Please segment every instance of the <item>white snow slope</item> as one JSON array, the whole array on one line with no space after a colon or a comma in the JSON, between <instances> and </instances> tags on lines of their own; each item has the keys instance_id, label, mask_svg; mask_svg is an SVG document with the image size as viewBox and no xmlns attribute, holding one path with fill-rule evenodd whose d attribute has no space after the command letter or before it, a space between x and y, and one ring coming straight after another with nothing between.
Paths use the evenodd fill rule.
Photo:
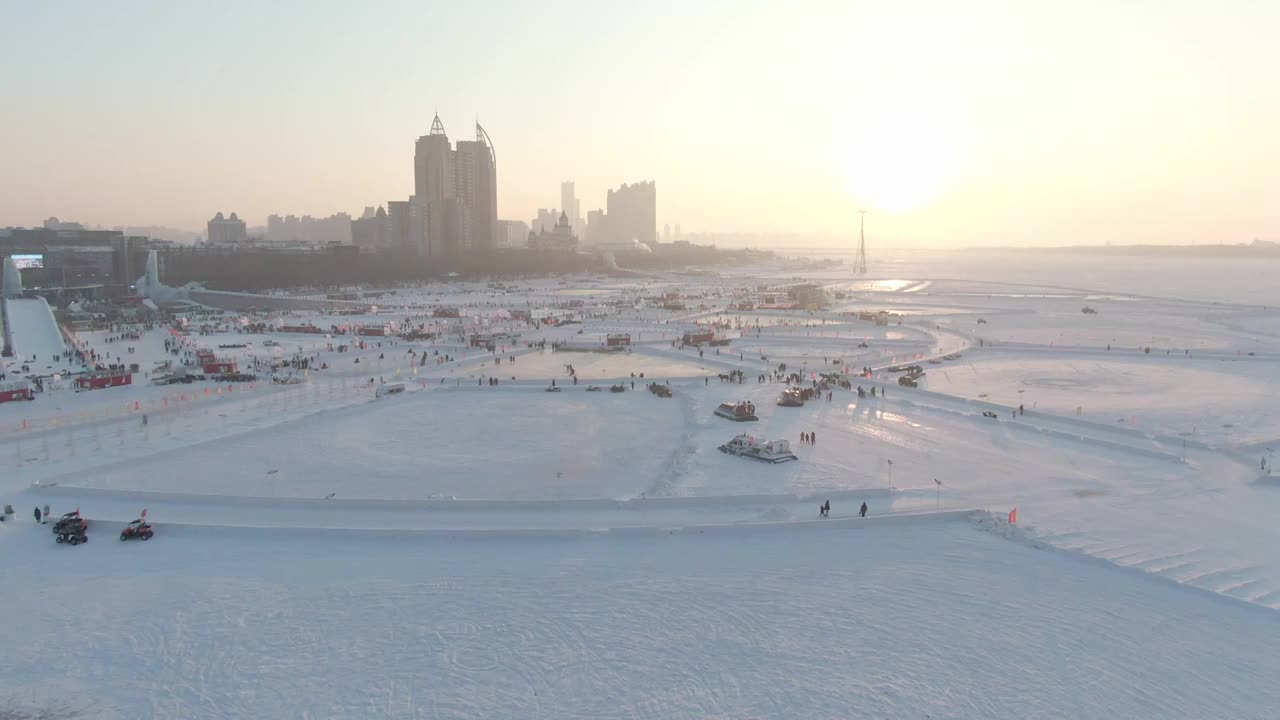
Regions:
<instances>
[{"instance_id":1,"label":"white snow slope","mask_svg":"<svg viewBox=\"0 0 1280 720\"><path fill-rule=\"evenodd\" d=\"M64 351L64 345L61 333L46 301L42 298L11 298L3 300L5 307L5 315L15 351L18 356L25 358L36 357L38 366L42 366L52 361L53 356Z\"/></svg>"}]
</instances>

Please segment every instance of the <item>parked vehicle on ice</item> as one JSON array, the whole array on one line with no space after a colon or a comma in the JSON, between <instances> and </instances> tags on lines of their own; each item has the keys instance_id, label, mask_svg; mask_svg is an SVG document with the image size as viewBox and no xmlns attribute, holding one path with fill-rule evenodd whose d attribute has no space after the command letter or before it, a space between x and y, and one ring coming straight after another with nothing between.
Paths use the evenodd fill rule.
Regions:
<instances>
[{"instance_id":1,"label":"parked vehicle on ice","mask_svg":"<svg viewBox=\"0 0 1280 720\"><path fill-rule=\"evenodd\" d=\"M790 461L799 459L789 450L789 442L785 440L775 440L764 442L760 442L747 434L740 434L718 448L721 452L773 464Z\"/></svg>"},{"instance_id":2,"label":"parked vehicle on ice","mask_svg":"<svg viewBox=\"0 0 1280 720\"><path fill-rule=\"evenodd\" d=\"M0 383L0 403L11 401L25 400L29 401L34 400L34 395L30 383L24 379L19 381L15 381Z\"/></svg>"},{"instance_id":3,"label":"parked vehicle on ice","mask_svg":"<svg viewBox=\"0 0 1280 720\"><path fill-rule=\"evenodd\" d=\"M755 413L755 406L751 403L746 401L721 403L714 412L715 415L737 422L754 421L759 420Z\"/></svg>"},{"instance_id":4,"label":"parked vehicle on ice","mask_svg":"<svg viewBox=\"0 0 1280 720\"><path fill-rule=\"evenodd\" d=\"M375 393L375 397L381 398L386 396L404 393L406 389L405 383L399 382L395 383L386 383L379 385Z\"/></svg>"},{"instance_id":5,"label":"parked vehicle on ice","mask_svg":"<svg viewBox=\"0 0 1280 720\"><path fill-rule=\"evenodd\" d=\"M801 407L805 405L804 392L799 388L788 388L781 393L776 405L787 407Z\"/></svg>"},{"instance_id":6,"label":"parked vehicle on ice","mask_svg":"<svg viewBox=\"0 0 1280 720\"><path fill-rule=\"evenodd\" d=\"M256 380L256 375L250 373L238 372L231 372L216 376L215 381L226 382L251 382Z\"/></svg>"}]
</instances>

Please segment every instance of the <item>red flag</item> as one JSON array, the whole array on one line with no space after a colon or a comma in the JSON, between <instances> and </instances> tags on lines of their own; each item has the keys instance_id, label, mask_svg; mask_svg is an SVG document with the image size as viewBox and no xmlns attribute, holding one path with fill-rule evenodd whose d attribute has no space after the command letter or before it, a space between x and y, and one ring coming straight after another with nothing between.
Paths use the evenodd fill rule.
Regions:
<instances>
[{"instance_id":1,"label":"red flag","mask_svg":"<svg viewBox=\"0 0 1280 720\"><path fill-rule=\"evenodd\" d=\"M1011 510L1009 514L1008 519L1009 524L1016 524L1017 520L1017 507Z\"/></svg>"}]
</instances>

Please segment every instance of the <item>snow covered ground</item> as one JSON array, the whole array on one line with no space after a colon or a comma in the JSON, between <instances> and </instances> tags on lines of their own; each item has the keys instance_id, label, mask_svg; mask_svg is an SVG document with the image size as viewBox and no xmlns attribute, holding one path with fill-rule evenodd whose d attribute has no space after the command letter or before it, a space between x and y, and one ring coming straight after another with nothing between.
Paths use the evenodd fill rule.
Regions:
<instances>
[{"instance_id":1,"label":"snow covered ground","mask_svg":"<svg viewBox=\"0 0 1280 720\"><path fill-rule=\"evenodd\" d=\"M60 688L69 695L93 697L95 717L320 717L683 718L728 717L1135 718L1270 718L1280 696L1271 679L1280 667L1273 643L1280 616L1198 593L1180 592L1142 576L1000 538L963 519L870 528L800 527L767 533L747 531L445 541L405 538L172 534L140 546L104 541L50 556L44 528L7 528L11 576L41 578L38 594L20 581L0 586L6 612L41 630L41 643L15 642L0 657L0 675L10 690Z\"/></svg>"},{"instance_id":2,"label":"snow covered ground","mask_svg":"<svg viewBox=\"0 0 1280 720\"><path fill-rule=\"evenodd\" d=\"M288 386L268 382L130 387L84 393L55 388L31 403L0 404L0 499L18 507L16 522L0 524L0 615L14 627L41 627L42 645L11 644L0 656L0 698L56 691L94 703L100 717L597 717L1272 718L1273 634L1280 626L1280 563L1275 559L1280 483L1266 468L1280 442L1278 311L1254 305L1159 296L1153 280L1136 296L1064 277L1056 266L1019 284L963 279L942 266L909 275L851 279L841 267L803 273L807 281L850 294L831 311L741 313L724 309L792 270L740 269L719 278L669 275L631 281L582 277L497 284L453 283L383 295L377 316L288 315L291 322L424 324L439 338L404 341L294 334L191 333L179 353L209 346L250 368L304 356L313 366ZM873 375L851 380L877 396L836 388L798 408L775 405L783 383L757 380L785 361L789 372L839 370L832 360ZM137 340L109 342L110 333L81 333L82 347L147 369L172 358L158 329ZM78 507L92 520L88 546L61 547L31 521L30 507L49 503L56 514ZM716 451L737 433L790 441L799 461L770 466ZM598 343L610 332L632 333L631 351L608 354L539 350L530 343ZM728 348L672 348L684 330L727 322ZM114 541L119 526L148 507L158 535L145 545ZM510 309L573 314L580 324L537 326L511 319ZM760 421L736 424L712 414L719 402L752 401ZM464 347L471 332L513 332L498 354ZM902 313L904 324L881 327L840 314L873 308ZM901 387L885 366L911 362L928 371L917 389ZM1208 289L1205 298L1268 300L1257 290ZM406 381L408 393L375 400L377 381ZM650 380L670 381L671 399L644 392ZM663 293L678 293L687 311L662 310ZM431 318L436 307L461 308L462 320ZM832 520L816 518L824 499L832 503ZM627 392L587 392L617 381Z\"/></svg>"},{"instance_id":3,"label":"snow covered ground","mask_svg":"<svg viewBox=\"0 0 1280 720\"><path fill-rule=\"evenodd\" d=\"M488 499L549 499L611 497L643 492L648 478L657 476L669 462L670 450L680 431L678 407L645 393L584 392L544 394L540 385L515 389L476 387L411 392L339 410L310 414L263 433L255 430L135 462L85 472L77 471L46 481L100 488L278 497L320 497L332 493L345 498L425 499L436 496ZM624 435L613 428L624 417L630 429Z\"/></svg>"},{"instance_id":4,"label":"snow covered ground","mask_svg":"<svg viewBox=\"0 0 1280 720\"><path fill-rule=\"evenodd\" d=\"M1047 351L1034 353L972 352L956 363L929 368L925 386L931 391L1066 415L1083 417L1100 424L1112 423L1142 430L1178 435L1224 444L1280 437L1280 416L1274 399L1280 395L1275 361L1260 362L1252 358L1193 357L1127 352L1076 353Z\"/></svg>"}]
</instances>

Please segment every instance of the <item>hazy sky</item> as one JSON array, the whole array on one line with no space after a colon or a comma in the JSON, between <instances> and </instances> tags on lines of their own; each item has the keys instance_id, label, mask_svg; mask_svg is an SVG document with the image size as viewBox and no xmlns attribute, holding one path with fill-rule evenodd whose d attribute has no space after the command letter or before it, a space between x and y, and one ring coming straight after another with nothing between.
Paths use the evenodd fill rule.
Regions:
<instances>
[{"instance_id":1,"label":"hazy sky","mask_svg":"<svg viewBox=\"0 0 1280 720\"><path fill-rule=\"evenodd\" d=\"M284 2L91 2L0 0L0 225L37 225L48 215L100 224L163 224L198 230L219 209L262 225L268 212L323 215L401 199L412 193L412 148L438 110L452 139L471 139L477 115L493 139L498 157L499 217L529 220L538 207L559 206L559 181L575 179L584 210L603 206L606 188L647 178L658 181L658 223L680 223L686 231L791 231L843 236L856 231L856 208L867 206L869 234L898 245L1225 242L1280 237L1280 1L1245 1L773 2L677 0L566 2Z\"/></svg>"}]
</instances>

